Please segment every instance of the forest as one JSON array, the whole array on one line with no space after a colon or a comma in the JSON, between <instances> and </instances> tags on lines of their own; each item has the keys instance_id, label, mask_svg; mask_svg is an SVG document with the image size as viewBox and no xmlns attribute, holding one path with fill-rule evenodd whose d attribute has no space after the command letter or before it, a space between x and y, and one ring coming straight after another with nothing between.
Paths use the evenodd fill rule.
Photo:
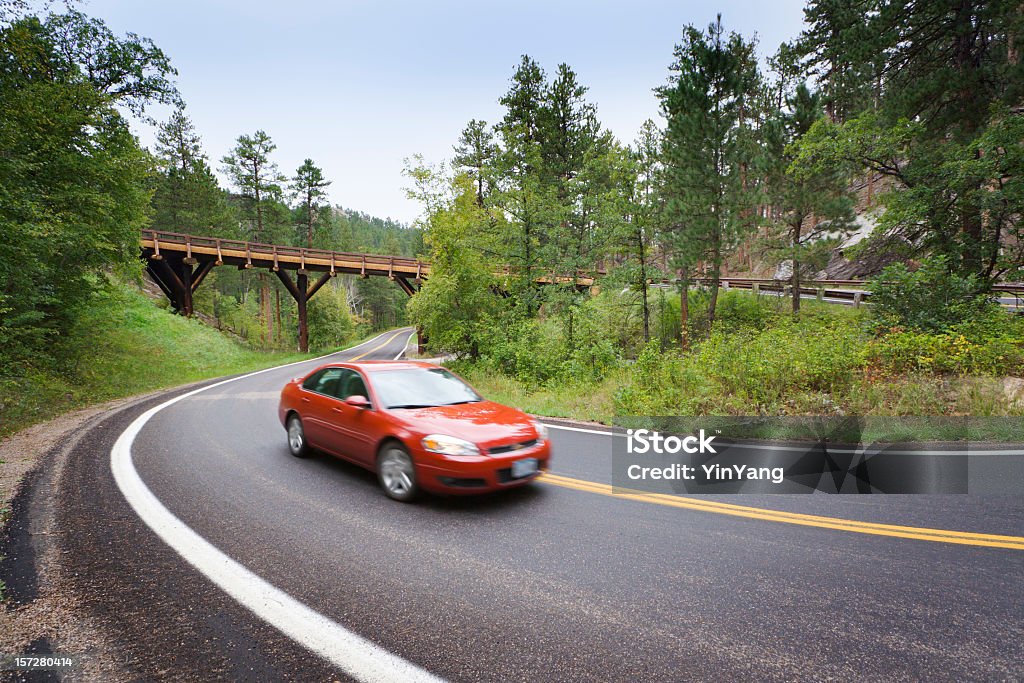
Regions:
<instances>
[{"instance_id":1,"label":"forest","mask_svg":"<svg viewBox=\"0 0 1024 683\"><path fill-rule=\"evenodd\" d=\"M1024 327L991 300L992 284L1024 279L1024 145L1021 50L1024 18L1017 3L1004 1L810 0L803 32L772 51L726 28L723 18L683 27L676 45L666 45L664 82L651 84L661 115L643 124L635 140L622 142L603 126L582 77L564 62L550 71L526 54L514 65L498 122L470 119L447 160L413 159L406 171L409 193L424 209L411 227L331 204L332 184L312 158L288 173L277 167L273 137L264 130L240 131L234 146L211 160L174 85L172 59L150 40L131 33L118 37L100 20L73 9L38 16L22 0L0 0L0 385L16 396L39 371L74 376L89 351L80 332L98 296L118 299L123 282L143 283L136 236L148 228L303 246L423 257L432 263L431 276L411 300L386 279L340 277L310 302L310 345L328 350L374 330L412 322L430 346L488 392L537 411L604 420L615 413L962 412L1004 413L1023 410L1000 392L1002 378L1024 375ZM258 349L295 349L293 302L266 274L219 267L197 293L199 318ZM794 287L820 276L838 257L874 279L871 311L722 291L721 278L745 274L785 277ZM131 131L131 119L159 125L156 145L146 150ZM174 112L163 122L152 119L156 107Z\"/></svg>"},{"instance_id":2,"label":"forest","mask_svg":"<svg viewBox=\"0 0 1024 683\"><path fill-rule=\"evenodd\" d=\"M536 412L608 421L614 414L911 413L998 413L1023 409L1010 388L1024 371L1024 326L1000 310L990 295L992 284L1024 277L1024 179L1021 40L1024 17L1015 3L876 0L855 3L813 0L805 6L805 31L761 60L756 38L727 31L720 15L707 26L686 26L670 53L665 83L653 85L662 116L646 122L633 142L618 141L600 122L597 107L571 65L560 64L551 72L524 55L499 101L505 111L500 121L469 120L448 163L417 162L408 169L433 265L431 277L409 304L410 319L423 329L433 349L454 355L456 367L487 390ZM718 286L724 275L784 276L797 293L802 280L818 277L836 259L873 280L871 312L725 291ZM580 287L579 276L604 272L595 287Z\"/></svg>"}]
</instances>

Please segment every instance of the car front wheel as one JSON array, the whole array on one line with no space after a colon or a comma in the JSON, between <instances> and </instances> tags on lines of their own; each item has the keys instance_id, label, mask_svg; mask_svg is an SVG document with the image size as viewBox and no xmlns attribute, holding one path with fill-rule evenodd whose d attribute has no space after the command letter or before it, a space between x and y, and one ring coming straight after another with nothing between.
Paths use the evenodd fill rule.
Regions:
<instances>
[{"instance_id":1,"label":"car front wheel","mask_svg":"<svg viewBox=\"0 0 1024 683\"><path fill-rule=\"evenodd\" d=\"M293 414L288 418L287 423L288 446L292 455L299 458L304 458L309 456L310 450L306 440L301 419L296 415Z\"/></svg>"},{"instance_id":2,"label":"car front wheel","mask_svg":"<svg viewBox=\"0 0 1024 683\"><path fill-rule=\"evenodd\" d=\"M389 443L384 446L378 460L378 475L379 481L386 494L393 499L403 502L407 502L413 499L418 492L415 469L411 457L404 447L396 443Z\"/></svg>"}]
</instances>

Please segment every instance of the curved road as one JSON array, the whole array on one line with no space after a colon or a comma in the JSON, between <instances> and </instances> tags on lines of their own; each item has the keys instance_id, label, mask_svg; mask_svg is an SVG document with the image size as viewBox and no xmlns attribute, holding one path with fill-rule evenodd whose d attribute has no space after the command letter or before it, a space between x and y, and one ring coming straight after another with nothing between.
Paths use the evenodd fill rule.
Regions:
<instances>
[{"instance_id":1,"label":"curved road","mask_svg":"<svg viewBox=\"0 0 1024 683\"><path fill-rule=\"evenodd\" d=\"M611 482L609 435L553 428L553 477L525 488L486 498L456 499L428 498L407 506L385 498L371 473L326 457L301 460L289 456L276 412L278 392L285 381L323 361L310 361L214 386L159 411L142 427L132 447L134 464L143 482L171 513L227 556L315 612L438 677L454 681L895 680L1012 680L1024 677L1024 551L955 544L807 526L614 497L585 482ZM166 396L111 417L83 436L68 461L57 515L63 527L62 561L86 608L117 637L119 659L141 679L346 680L346 675L249 612L189 565L139 520L116 486L110 467L110 447L133 419ZM726 503L873 522L1016 536L1024 536L1024 503L1020 496L730 496L716 499ZM334 358L394 358L402 352L410 330L387 333Z\"/></svg>"}]
</instances>

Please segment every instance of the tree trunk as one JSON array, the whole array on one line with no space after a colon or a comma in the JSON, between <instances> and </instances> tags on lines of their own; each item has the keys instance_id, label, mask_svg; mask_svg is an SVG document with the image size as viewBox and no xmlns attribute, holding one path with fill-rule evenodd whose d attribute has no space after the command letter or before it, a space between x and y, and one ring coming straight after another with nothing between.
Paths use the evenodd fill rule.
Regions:
<instances>
[{"instance_id":1,"label":"tree trunk","mask_svg":"<svg viewBox=\"0 0 1024 683\"><path fill-rule=\"evenodd\" d=\"M712 329L715 316L721 276L721 228L719 227L713 236L711 250L712 263L711 284L711 288L708 312L708 327L709 331Z\"/></svg>"},{"instance_id":2,"label":"tree trunk","mask_svg":"<svg viewBox=\"0 0 1024 683\"><path fill-rule=\"evenodd\" d=\"M689 320L688 299L689 284L688 279L688 272L684 270L681 277L680 301L681 333L681 349L685 354L689 349L689 335L688 324Z\"/></svg>"},{"instance_id":3,"label":"tree trunk","mask_svg":"<svg viewBox=\"0 0 1024 683\"><path fill-rule=\"evenodd\" d=\"M313 248L313 225L314 221L313 216L312 198L310 194L307 194L307 200L306 204L307 212L307 248Z\"/></svg>"},{"instance_id":4,"label":"tree trunk","mask_svg":"<svg viewBox=\"0 0 1024 683\"><path fill-rule=\"evenodd\" d=\"M275 286L276 312L277 338L279 347L283 339L283 331L281 311L281 304L280 289Z\"/></svg>"},{"instance_id":5,"label":"tree trunk","mask_svg":"<svg viewBox=\"0 0 1024 683\"><path fill-rule=\"evenodd\" d=\"M637 231L640 274L640 285L642 301L643 325L644 340L646 345L650 340L649 322L650 316L648 297L648 289L646 263L646 256L643 232L642 228L638 225Z\"/></svg>"},{"instance_id":6,"label":"tree trunk","mask_svg":"<svg viewBox=\"0 0 1024 683\"><path fill-rule=\"evenodd\" d=\"M800 310L800 288L801 284L800 279L800 262L798 257L801 234L801 225L802 221L796 223L794 227L792 268L791 283L792 293L792 310L794 314L798 314Z\"/></svg>"}]
</instances>

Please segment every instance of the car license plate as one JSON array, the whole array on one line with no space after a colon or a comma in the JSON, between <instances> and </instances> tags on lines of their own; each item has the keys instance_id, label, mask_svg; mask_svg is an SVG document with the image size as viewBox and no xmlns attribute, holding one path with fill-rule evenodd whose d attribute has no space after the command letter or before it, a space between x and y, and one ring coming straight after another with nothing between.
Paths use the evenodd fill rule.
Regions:
<instances>
[{"instance_id":1,"label":"car license plate","mask_svg":"<svg viewBox=\"0 0 1024 683\"><path fill-rule=\"evenodd\" d=\"M538 468L538 460L535 458L529 458L512 462L511 473L512 478L520 478L528 476L537 472Z\"/></svg>"}]
</instances>

